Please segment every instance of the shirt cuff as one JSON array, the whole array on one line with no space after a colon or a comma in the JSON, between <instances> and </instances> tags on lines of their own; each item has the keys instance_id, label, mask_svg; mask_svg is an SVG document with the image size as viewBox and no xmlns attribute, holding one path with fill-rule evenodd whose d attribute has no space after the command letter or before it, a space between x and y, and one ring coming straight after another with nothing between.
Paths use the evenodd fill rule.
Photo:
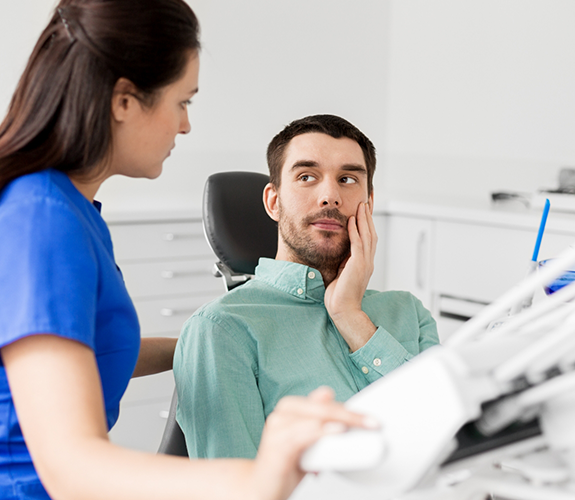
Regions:
<instances>
[{"instance_id":1,"label":"shirt cuff","mask_svg":"<svg viewBox=\"0 0 575 500\"><path fill-rule=\"evenodd\" d=\"M382 327L378 327L376 331L369 341L362 347L356 351L350 354L350 359L364 375L369 383L373 382L397 368L414 357L388 332Z\"/></svg>"}]
</instances>

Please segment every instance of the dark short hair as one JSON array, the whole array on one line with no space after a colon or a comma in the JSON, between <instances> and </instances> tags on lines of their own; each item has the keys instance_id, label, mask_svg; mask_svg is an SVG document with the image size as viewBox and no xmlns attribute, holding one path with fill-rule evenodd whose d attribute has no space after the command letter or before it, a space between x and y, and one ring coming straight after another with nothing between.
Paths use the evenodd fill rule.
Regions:
<instances>
[{"instance_id":1,"label":"dark short hair","mask_svg":"<svg viewBox=\"0 0 575 500\"><path fill-rule=\"evenodd\" d=\"M129 80L137 89L136 96L144 106L152 106L160 89L177 80L183 73L190 56L200 48L198 20L184 0L60 0L47 26L40 36L12 98L6 118L0 125L0 189L15 178L51 167L66 172L92 173L93 167L105 160L111 146L111 99L116 82L121 78Z\"/></svg>"},{"instance_id":2,"label":"dark short hair","mask_svg":"<svg viewBox=\"0 0 575 500\"><path fill-rule=\"evenodd\" d=\"M333 115L323 114L309 116L293 121L272 139L267 150L267 159L270 176L270 182L279 190L281 179L281 174L285 158L285 151L291 140L296 136L308 133L323 133L335 138L346 137L355 141L362 149L367 169L368 195L373 192L373 177L376 166L376 151L372 141L356 127L348 121L340 117Z\"/></svg>"}]
</instances>

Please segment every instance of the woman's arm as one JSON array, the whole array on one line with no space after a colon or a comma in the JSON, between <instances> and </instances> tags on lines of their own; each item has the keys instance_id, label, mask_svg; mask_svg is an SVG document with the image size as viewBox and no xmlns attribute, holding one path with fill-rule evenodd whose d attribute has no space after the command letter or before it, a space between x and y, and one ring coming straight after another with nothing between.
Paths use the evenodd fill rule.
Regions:
<instances>
[{"instance_id":1,"label":"woman's arm","mask_svg":"<svg viewBox=\"0 0 575 500\"><path fill-rule=\"evenodd\" d=\"M177 338L149 337L144 337L141 339L140 350L136 366L132 377L137 377L154 374L166 371L171 370L173 365L173 359Z\"/></svg>"},{"instance_id":2,"label":"woman's arm","mask_svg":"<svg viewBox=\"0 0 575 500\"><path fill-rule=\"evenodd\" d=\"M141 453L117 447L108 441L99 375L93 352L87 347L77 342L46 334L27 337L2 348L1 352L22 430L36 468L45 487L52 497L64 500L82 498L87 500L116 498L141 500L166 498L173 499L282 499L288 496L302 476L297 464L304 449L327 432L323 424L332 420L348 426L363 426L363 418L346 410L322 391L310 398L290 398L284 401L268 419L260 453L255 463L244 460L195 461L174 457Z\"/></svg>"}]
</instances>

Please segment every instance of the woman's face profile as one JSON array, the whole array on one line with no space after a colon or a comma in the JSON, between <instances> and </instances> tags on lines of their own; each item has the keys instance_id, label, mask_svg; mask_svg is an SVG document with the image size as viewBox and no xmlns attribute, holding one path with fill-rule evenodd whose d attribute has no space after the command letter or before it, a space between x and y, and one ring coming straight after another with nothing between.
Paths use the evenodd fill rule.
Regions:
<instances>
[{"instance_id":1,"label":"woman's face profile","mask_svg":"<svg viewBox=\"0 0 575 500\"><path fill-rule=\"evenodd\" d=\"M112 102L112 174L121 174L129 177L148 178L152 179L161 175L163 163L175 146L175 139L178 134L187 134L191 129L188 117L188 108L191 98L198 92L199 58L197 52L193 52L189 57L182 75L179 79L159 90L152 107L147 107L134 98L121 104Z\"/></svg>"}]
</instances>

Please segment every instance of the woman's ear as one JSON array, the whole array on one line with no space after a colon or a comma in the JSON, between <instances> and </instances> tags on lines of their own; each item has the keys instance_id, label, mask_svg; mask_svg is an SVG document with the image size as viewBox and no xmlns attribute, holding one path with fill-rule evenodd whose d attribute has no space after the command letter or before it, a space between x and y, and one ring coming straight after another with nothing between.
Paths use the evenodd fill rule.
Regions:
<instances>
[{"instance_id":1,"label":"woman's ear","mask_svg":"<svg viewBox=\"0 0 575 500\"><path fill-rule=\"evenodd\" d=\"M265 209L267 213L274 221L278 222L279 218L279 208L278 193L275 186L269 182L265 187L263 193L263 201Z\"/></svg>"},{"instance_id":2,"label":"woman's ear","mask_svg":"<svg viewBox=\"0 0 575 500\"><path fill-rule=\"evenodd\" d=\"M125 78L119 78L114 87L112 96L111 109L112 118L118 122L122 122L126 121L137 106L141 108L141 104L137 98L138 90L136 86L129 80Z\"/></svg>"}]
</instances>

